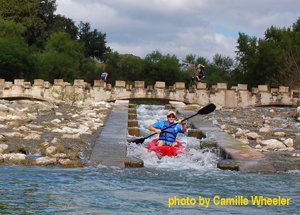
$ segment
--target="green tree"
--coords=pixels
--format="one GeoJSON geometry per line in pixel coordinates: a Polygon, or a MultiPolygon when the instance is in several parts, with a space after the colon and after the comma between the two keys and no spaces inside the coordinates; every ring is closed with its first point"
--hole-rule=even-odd
{"type": "Polygon", "coordinates": [[[29,45],[37,44],[40,48],[43,42],[48,35],[46,34],[48,24],[51,23],[54,15],[53,14],[56,9],[55,0],[21,0],[23,1],[16,0],[12,0],[8,1],[4,0],[0,0],[0,6],[1,4],[0,13],[1,17],[6,20],[11,20],[21,24],[26,27],[25,37],[29,45]]]}
{"type": "Polygon", "coordinates": [[[18,78],[31,79],[31,72],[35,70],[34,64],[34,60],[30,51],[22,35],[25,29],[22,25],[14,23],[13,21],[5,21],[2,19],[0,19],[0,77],[8,81],[12,81],[14,79],[18,78]]]}
{"type": "Polygon", "coordinates": [[[145,80],[147,84],[153,84],[157,81],[163,81],[168,85],[172,85],[177,81],[185,81],[187,78],[186,73],[183,73],[180,69],[180,65],[179,61],[175,55],[169,55],[171,54],[163,55],[158,51],[153,51],[153,52],[147,55],[144,60],[145,66],[144,65],[145,80]]]}
{"type": "Polygon", "coordinates": [[[38,55],[39,76],[47,80],[59,79],[63,79],[68,81],[72,81],[79,76],[80,72],[80,68],[81,64],[80,63],[84,58],[83,54],[84,50],[83,44],[80,43],[71,39],[69,34],[62,32],[58,32],[51,35],[46,43],[45,52],[38,55]]]}
{"type": "Polygon", "coordinates": [[[91,31],[90,23],[86,23],[80,22],[79,27],[79,41],[83,42],[85,45],[85,50],[86,56],[93,57],[99,60],[103,60],[104,54],[106,50],[107,52],[106,41],[106,34],[99,32],[95,29],[91,31]]]}

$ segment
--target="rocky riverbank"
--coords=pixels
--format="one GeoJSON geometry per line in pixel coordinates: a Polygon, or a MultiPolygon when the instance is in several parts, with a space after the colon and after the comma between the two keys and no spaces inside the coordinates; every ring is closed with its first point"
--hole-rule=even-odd
{"type": "Polygon", "coordinates": [[[256,150],[265,154],[270,161],[278,171],[296,170],[300,170],[300,107],[297,108],[293,107],[258,107],[254,108],[246,108],[226,109],[224,108],[215,112],[212,117],[214,121],[221,129],[234,137],[242,143],[250,146],[256,150]]]}
{"type": "Polygon", "coordinates": [[[51,103],[47,102],[24,100],[12,101],[0,100],[0,163],[9,165],[13,164],[22,165],[60,165],[66,167],[79,167],[87,165],[87,158],[89,153],[92,149],[95,137],[103,126],[106,118],[111,108],[110,103],[103,102],[91,103],[80,103],[75,105],[71,105],[64,103],[51,103]]]}
{"type": "MultiPolygon", "coordinates": [[[[23,100],[14,101],[0,100],[0,164],[5,165],[58,165],[64,167],[81,167],[89,164],[88,159],[92,149],[96,137],[104,125],[106,119],[111,109],[111,103],[103,102],[70,104],[23,100]]],[[[284,107],[257,107],[255,108],[238,108],[232,109],[224,108],[209,115],[220,128],[236,138],[240,141],[267,155],[280,170],[300,169],[300,108],[284,107]]]]}

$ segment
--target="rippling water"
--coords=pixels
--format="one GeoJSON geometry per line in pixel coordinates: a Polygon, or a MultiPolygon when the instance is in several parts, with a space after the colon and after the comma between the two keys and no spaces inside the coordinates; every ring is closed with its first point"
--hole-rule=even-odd
{"type": "Polygon", "coordinates": [[[209,212],[221,214],[252,214],[256,213],[263,214],[297,214],[300,208],[299,195],[300,184],[299,180],[300,172],[295,172],[272,174],[242,174],[238,172],[224,171],[214,168],[210,168],[181,170],[151,167],[135,169],[118,169],[102,167],[93,167],[77,169],[44,168],[38,167],[0,167],[1,176],[0,181],[0,214],[142,214],[200,214],[209,212]],[[223,197],[232,197],[239,195],[249,198],[253,195],[263,195],[269,197],[283,196],[292,198],[291,205],[274,207],[266,206],[216,206],[212,204],[207,208],[198,205],[192,206],[179,206],[168,208],[168,199],[175,196],[181,198],[189,197],[196,198],[200,196],[212,199],[216,195],[223,197]]]}
{"type": "MultiPolygon", "coordinates": [[[[300,192],[299,171],[273,174],[250,174],[220,170],[215,167],[219,158],[217,154],[212,151],[201,151],[197,146],[197,140],[182,135],[180,139],[190,150],[190,155],[182,155],[178,157],[158,159],[155,155],[147,152],[143,146],[130,145],[129,153],[143,159],[145,163],[145,168],[131,168],[126,169],[110,168],[103,166],[74,169],[65,169],[54,167],[34,167],[0,166],[0,214],[143,214],[202,214],[206,213],[217,214],[299,214],[300,206],[300,192]],[[261,195],[274,198],[279,196],[292,198],[291,204],[287,206],[218,206],[213,204],[211,200],[218,195],[223,198],[228,197],[243,196],[247,198],[261,195]],[[198,200],[199,196],[211,199],[208,209],[201,205],[185,206],[176,206],[168,208],[169,199],[175,197],[180,198],[194,198],[198,200]]],[[[148,110],[142,108],[138,111],[144,116],[150,115],[149,121],[141,119],[141,128],[159,119],[151,115],[152,107],[148,110]]],[[[155,113],[160,113],[163,118],[166,112],[160,107],[153,107],[155,113]]],[[[146,128],[143,132],[147,133],[146,128]]]]}

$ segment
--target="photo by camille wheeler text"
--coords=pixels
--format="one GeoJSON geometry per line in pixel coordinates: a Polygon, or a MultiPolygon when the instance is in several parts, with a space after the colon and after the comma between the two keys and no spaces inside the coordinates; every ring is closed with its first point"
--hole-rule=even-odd
{"type": "Polygon", "coordinates": [[[257,206],[287,206],[291,204],[293,200],[289,197],[278,196],[276,197],[268,197],[260,195],[256,195],[247,197],[243,196],[226,197],[218,196],[220,195],[216,195],[212,197],[207,197],[199,196],[195,198],[193,197],[182,197],[180,198],[175,196],[168,198],[168,207],[171,208],[175,206],[198,206],[202,207],[207,208],[212,205],[217,206],[246,206],[250,205],[257,206]]]}

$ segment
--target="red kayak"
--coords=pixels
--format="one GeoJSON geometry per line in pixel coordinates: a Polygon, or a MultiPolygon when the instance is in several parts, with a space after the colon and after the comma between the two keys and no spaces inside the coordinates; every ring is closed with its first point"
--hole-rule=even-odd
{"type": "Polygon", "coordinates": [[[180,142],[176,140],[178,146],[174,147],[175,146],[166,146],[168,145],[161,146],[157,146],[156,144],[158,140],[158,138],[152,140],[148,146],[147,145],[147,149],[150,151],[154,151],[158,156],[176,156],[181,153],[182,153],[184,147],[180,142]]]}

